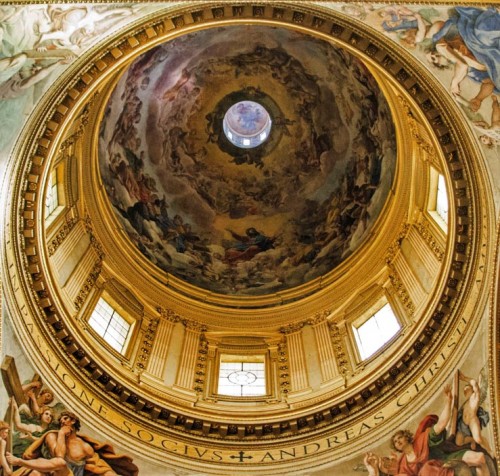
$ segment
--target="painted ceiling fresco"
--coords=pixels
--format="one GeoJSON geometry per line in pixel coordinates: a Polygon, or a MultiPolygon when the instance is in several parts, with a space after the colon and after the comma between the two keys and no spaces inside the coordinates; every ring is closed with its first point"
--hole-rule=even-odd
{"type": "MultiPolygon", "coordinates": [[[[160,268],[192,284],[218,293],[260,295],[299,285],[327,273],[356,250],[366,237],[385,203],[394,175],[396,151],[394,130],[389,108],[375,80],[360,60],[322,40],[287,30],[260,26],[215,28],[182,36],[139,57],[126,72],[111,97],[102,122],[99,149],[100,171],[112,204],[125,229],[140,251],[160,268]],[[223,117],[233,104],[247,99],[262,105],[271,117],[272,127],[268,139],[253,149],[238,148],[229,142],[222,130],[223,117]]],[[[238,120],[255,120],[248,114],[238,120]]]]}

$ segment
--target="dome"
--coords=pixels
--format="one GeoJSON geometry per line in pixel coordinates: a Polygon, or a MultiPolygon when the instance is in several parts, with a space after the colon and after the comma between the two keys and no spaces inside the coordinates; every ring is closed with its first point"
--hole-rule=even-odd
{"type": "Polygon", "coordinates": [[[353,254],[366,240],[385,203],[394,178],[397,152],[393,121],[389,106],[374,77],[361,59],[327,41],[290,29],[259,25],[245,28],[245,42],[234,42],[235,35],[241,35],[241,27],[231,26],[202,30],[177,37],[139,56],[122,74],[106,106],[99,139],[100,173],[117,219],[138,251],[163,271],[204,290],[220,294],[258,296],[290,289],[324,276],[353,254]]]}
{"type": "MultiPolygon", "coordinates": [[[[405,13],[390,6],[326,6],[270,2],[263,4],[191,3],[184,5],[149,5],[152,9],[80,56],[41,98],[13,148],[5,219],[4,248],[5,303],[10,315],[2,330],[7,351],[27,369],[16,349],[18,341],[45,384],[99,439],[132,456],[143,474],[318,474],[352,474],[369,471],[366,453],[385,454],[395,427],[414,429],[426,414],[442,411],[440,389],[452,384],[457,411],[463,401],[463,375],[478,376],[487,384],[485,349],[498,343],[485,335],[497,328],[496,303],[488,308],[490,290],[498,288],[498,239],[488,165],[453,99],[439,80],[410,53],[358,17],[365,15],[382,28],[381,15],[405,13]]],[[[487,411],[494,410],[490,392],[487,411]]]]}

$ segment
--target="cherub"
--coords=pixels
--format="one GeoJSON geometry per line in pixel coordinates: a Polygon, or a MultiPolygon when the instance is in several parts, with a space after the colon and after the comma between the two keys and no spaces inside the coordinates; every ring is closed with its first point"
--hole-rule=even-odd
{"type": "Polygon", "coordinates": [[[43,412],[45,407],[54,401],[54,395],[52,391],[47,388],[41,389],[42,385],[42,382],[38,381],[33,381],[21,386],[28,400],[28,405],[24,404],[20,406],[20,412],[28,414],[30,416],[40,416],[43,412]],[[42,390],[37,395],[36,391],[40,389],[42,390]]]}
{"type": "Polygon", "coordinates": [[[464,395],[466,399],[458,411],[456,443],[461,445],[470,443],[474,450],[477,444],[483,448],[494,458],[493,453],[487,441],[481,434],[481,429],[486,425],[489,420],[489,416],[480,405],[484,400],[485,390],[481,391],[483,381],[481,374],[478,381],[464,375],[460,370],[459,375],[460,380],[467,382],[463,390],[464,395]]]}

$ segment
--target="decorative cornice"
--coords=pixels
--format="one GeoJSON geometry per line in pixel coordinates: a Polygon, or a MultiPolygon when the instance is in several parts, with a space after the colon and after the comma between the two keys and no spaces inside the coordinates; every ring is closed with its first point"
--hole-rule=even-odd
{"type": "Polygon", "coordinates": [[[70,233],[79,220],[77,217],[67,215],[64,224],[52,239],[48,245],[48,251],[49,257],[54,255],[54,254],[58,248],[64,241],[70,233]]]}
{"type": "Polygon", "coordinates": [[[332,341],[334,351],[336,359],[340,374],[344,376],[348,374],[352,369],[352,365],[350,364],[348,354],[346,350],[344,341],[345,331],[341,332],[340,328],[334,323],[330,323],[330,333],[332,341]]]}
{"type": "Polygon", "coordinates": [[[295,333],[301,331],[304,326],[305,324],[306,326],[307,321],[301,321],[303,322],[292,323],[287,325],[280,328],[280,332],[283,334],[290,334],[295,333]]]}
{"type": "Polygon", "coordinates": [[[179,322],[182,318],[176,313],[171,309],[167,309],[163,308],[160,306],[157,307],[157,311],[162,317],[162,318],[170,322],[175,323],[179,322]]]}
{"type": "MultiPolygon", "coordinates": [[[[425,130],[422,124],[417,121],[413,113],[410,103],[403,96],[397,96],[406,114],[411,135],[415,141],[419,149],[420,150],[426,153],[418,156],[427,161],[439,170],[441,167],[439,164],[439,158],[436,149],[432,143],[431,143],[427,133],[423,132],[425,130]]],[[[416,84],[410,91],[413,95],[417,93],[416,84]]]]}
{"type": "Polygon", "coordinates": [[[402,242],[407,235],[410,229],[410,225],[408,223],[404,223],[395,241],[391,244],[387,250],[385,260],[388,265],[393,262],[396,256],[399,252],[401,247],[402,242]]]}
{"type": "Polygon", "coordinates": [[[324,311],[317,313],[310,319],[305,322],[310,325],[316,325],[321,323],[327,321],[329,316],[332,314],[332,310],[324,310],[324,311]]]}
{"type": "Polygon", "coordinates": [[[196,321],[188,319],[181,319],[182,324],[184,325],[186,329],[202,333],[207,331],[207,326],[196,321]]]}
{"type": "Polygon", "coordinates": [[[74,302],[74,306],[79,311],[82,307],[94,286],[102,270],[102,260],[98,260],[95,264],[92,270],[86,279],[84,284],[74,302]]]}
{"type": "Polygon", "coordinates": [[[148,325],[142,338],[142,345],[140,349],[136,359],[135,366],[139,372],[143,372],[146,367],[151,353],[159,322],[160,318],[157,317],[149,319],[148,325]]]}
{"type": "MultiPolygon", "coordinates": [[[[81,114],[78,118],[76,124],[76,131],[66,138],[63,142],[60,147],[59,152],[64,155],[67,151],[69,149],[75,145],[77,141],[81,138],[85,131],[89,123],[89,116],[92,109],[96,100],[99,96],[99,93],[96,93],[88,102],[83,110],[81,114]]],[[[58,113],[53,118],[59,118],[58,113]]],[[[59,112],[59,113],[62,118],[62,111],[59,112]]]]}
{"type": "Polygon", "coordinates": [[[436,257],[439,262],[442,262],[444,257],[445,253],[435,238],[430,228],[428,220],[424,218],[422,221],[416,224],[416,228],[419,233],[427,244],[432,252],[436,257]]]}

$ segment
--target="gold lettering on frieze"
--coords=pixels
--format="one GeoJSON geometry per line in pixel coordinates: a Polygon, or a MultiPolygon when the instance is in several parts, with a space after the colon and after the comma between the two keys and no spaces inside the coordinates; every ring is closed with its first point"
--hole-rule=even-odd
{"type": "MultiPolygon", "coordinates": [[[[383,423],[397,415],[401,410],[409,405],[430,385],[439,379],[439,372],[454,351],[459,340],[464,333],[470,321],[469,314],[465,314],[454,331],[444,344],[432,362],[415,377],[402,391],[395,394],[386,405],[375,413],[348,427],[317,438],[304,444],[278,447],[273,449],[255,450],[248,448],[233,450],[226,447],[219,449],[212,444],[208,447],[186,444],[168,436],[165,432],[147,427],[129,419],[122,414],[120,404],[116,406],[104,404],[93,390],[81,384],[79,379],[73,378],[74,370],[68,367],[69,361],[59,360],[50,348],[34,323],[31,313],[25,313],[22,318],[30,339],[39,347],[41,358],[46,362],[60,382],[83,406],[106,420],[110,426],[127,433],[136,440],[172,454],[182,455],[193,460],[239,464],[249,466],[256,464],[271,464],[278,461],[301,459],[315,454],[319,455],[364,437],[383,423]]],[[[279,346],[280,364],[283,348],[279,346]]],[[[200,422],[206,426],[209,422],[200,422]]]]}

